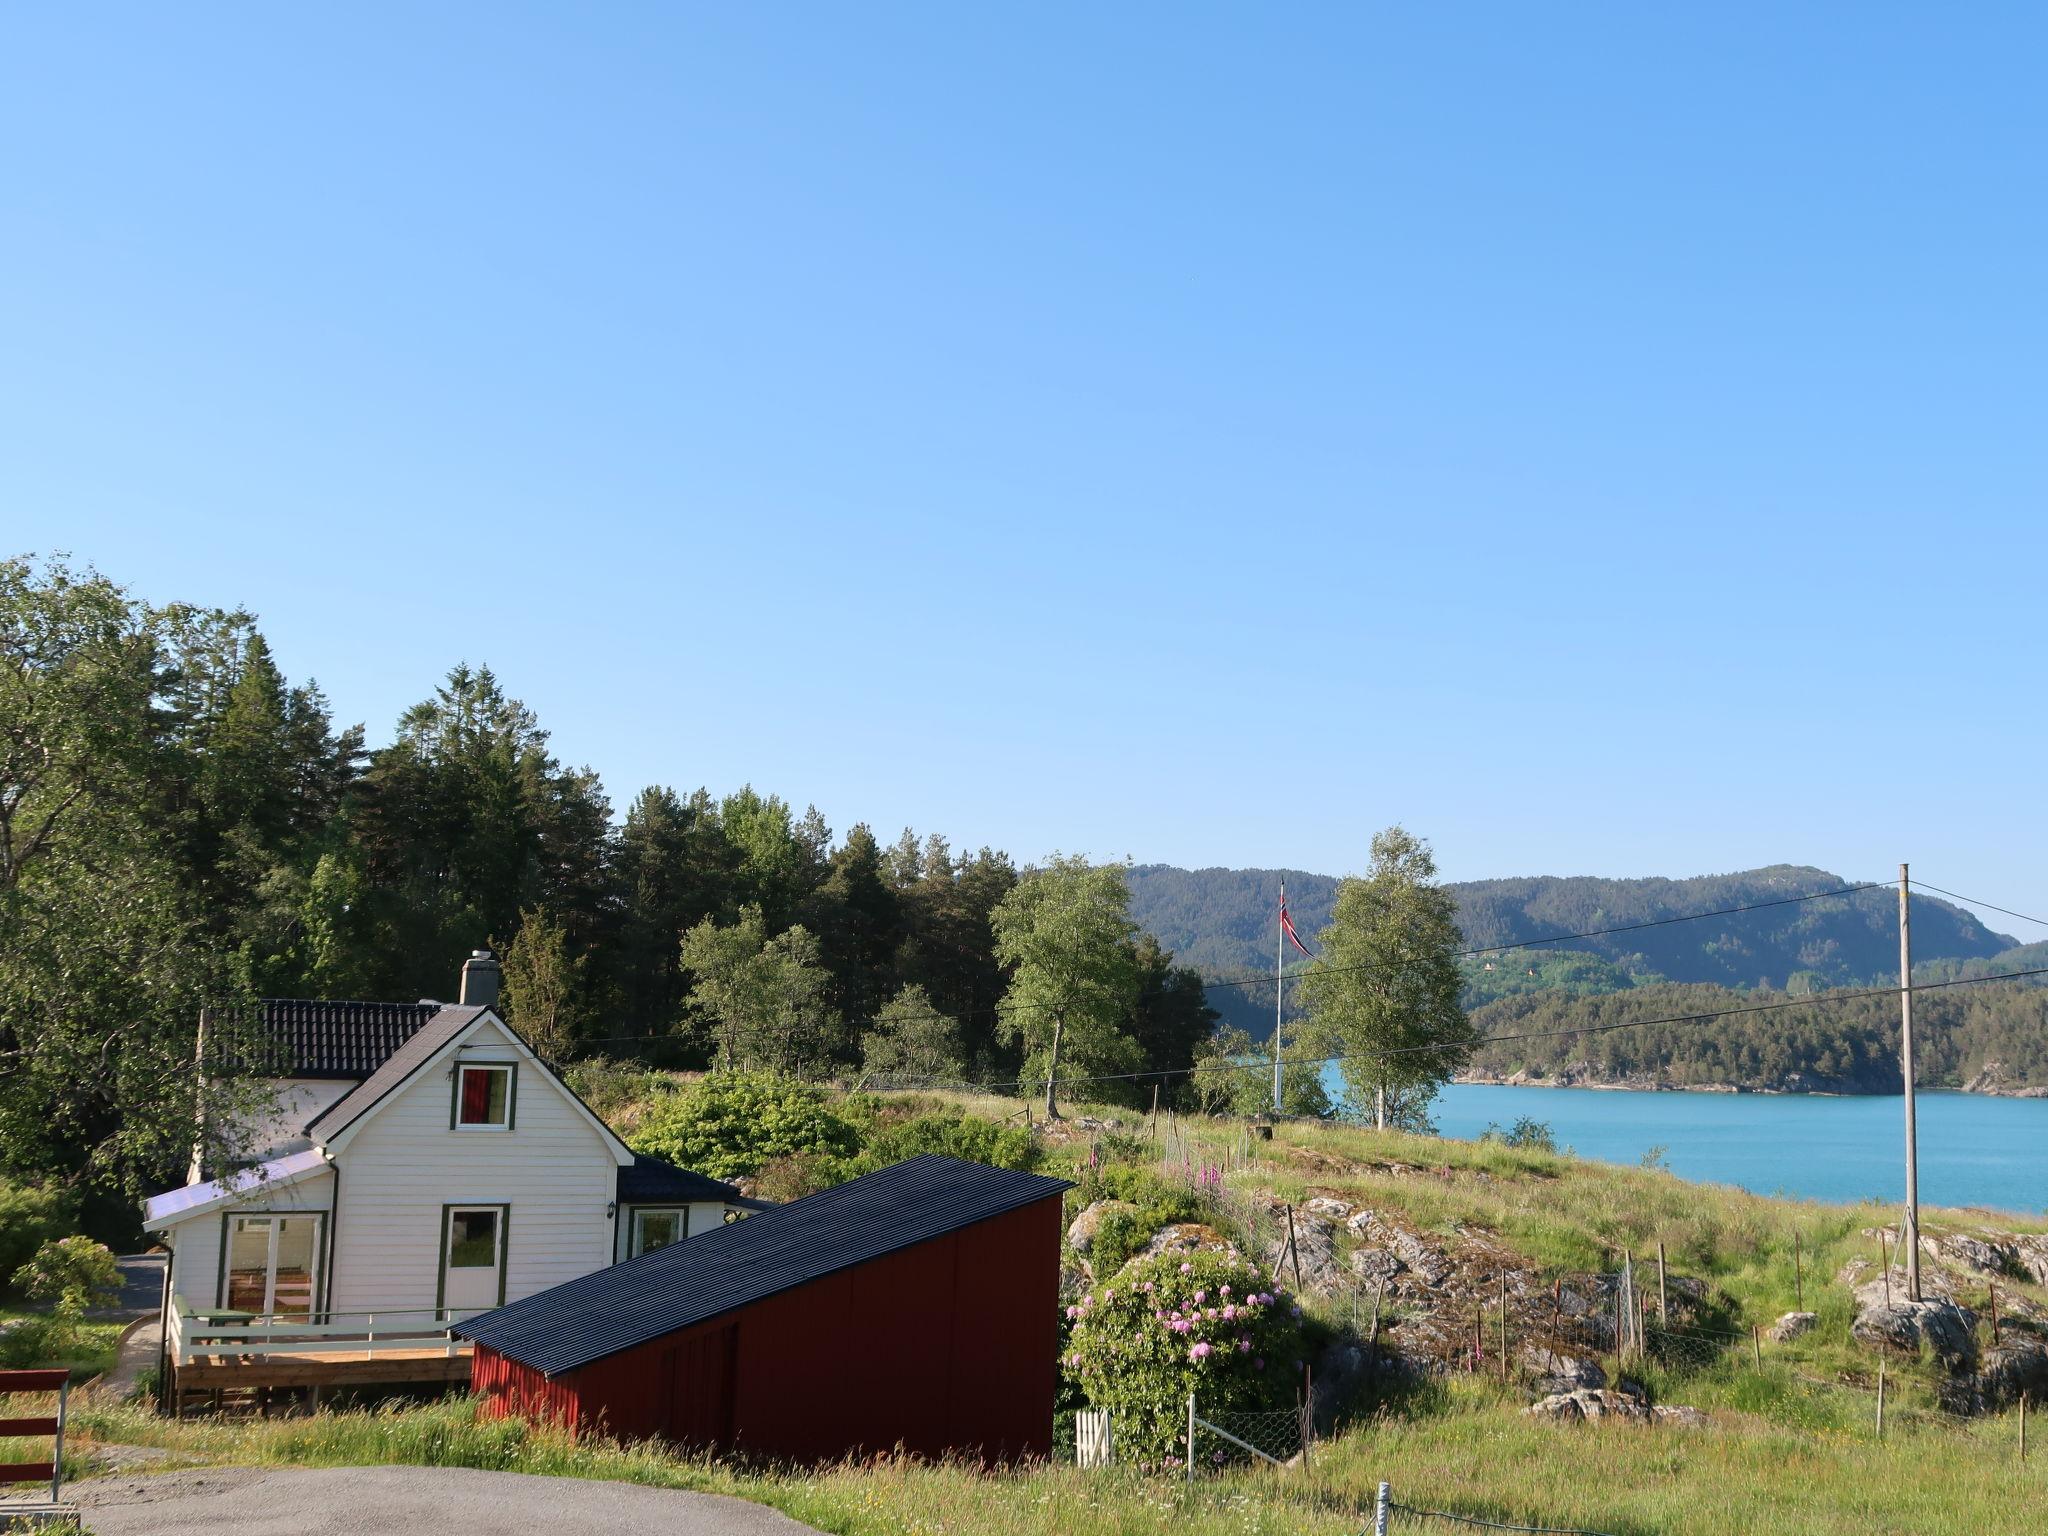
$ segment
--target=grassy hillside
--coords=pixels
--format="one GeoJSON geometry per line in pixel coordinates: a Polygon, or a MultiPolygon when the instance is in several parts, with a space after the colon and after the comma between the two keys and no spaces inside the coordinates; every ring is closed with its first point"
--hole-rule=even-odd
{"type": "MultiPolygon", "coordinates": [[[[1735,988],[1786,987],[1808,990],[1854,984],[1896,968],[1896,893],[1881,889],[1547,947],[1543,953],[1571,952],[1568,961],[1503,954],[1490,972],[1475,966],[1472,976],[1475,1003],[1518,990],[1511,982],[1529,968],[1567,963],[1584,991],[1658,979],[1735,988]]],[[[1551,935],[1641,923],[1837,888],[1854,882],[1811,867],[1783,865],[1731,874],[1681,879],[1526,878],[1452,884],[1462,933],[1471,946],[1519,945],[1551,935]]],[[[1300,871],[1201,869],[1146,864],[1129,871],[1133,916],[1180,959],[1212,977],[1270,976],[1273,965],[1274,903],[1283,876],[1299,929],[1310,935],[1327,923],[1338,883],[1333,877],[1300,871]]],[[[1920,960],[1957,965],[1988,961],[2014,944],[1960,907],[1923,895],[1915,900],[1914,941],[1920,960]]],[[[1262,1002],[1253,989],[1216,989],[1210,1000],[1236,1023],[1270,1018],[1270,988],[1262,1002]]]]}
{"type": "MultiPolygon", "coordinates": [[[[1219,1472],[1196,1481],[1048,1467],[994,1473],[885,1460],[818,1470],[740,1469],[637,1447],[575,1444],[523,1425],[477,1421],[470,1403],[243,1425],[165,1422],[119,1408],[82,1416],[88,1438],[156,1444],[190,1457],[332,1465],[419,1461],[710,1488],[768,1502],[827,1532],[1031,1536],[1100,1531],[1142,1536],[1357,1536],[1383,1477],[1410,1503],[1514,1522],[1681,1536],[1901,1532],[1988,1536],[2038,1530],[2042,1463],[2018,1464],[2014,1415],[1951,1418],[1938,1404],[1952,1380],[1932,1358],[1890,1356],[1886,1439],[1875,1436],[1876,1355],[1848,1335],[1854,1304],[1841,1274],[1868,1279],[1888,1210],[1779,1201],[1524,1147],[1447,1141],[1315,1124],[1285,1124],[1265,1143],[1228,1121],[1109,1124],[1113,1109],[1036,1132],[1048,1168],[1084,1180],[1106,1164],[1189,1190],[1216,1228],[1260,1258],[1285,1202],[1308,1233],[1315,1209],[1367,1212],[1359,1223],[1333,1222],[1335,1287],[1302,1291],[1320,1334],[1340,1343],[1371,1303],[1346,1260],[1383,1229],[1478,1276],[1472,1298],[1410,1285],[1387,1290],[1382,1347],[1419,1363],[1360,1385],[1304,1470],[1219,1472]],[[1474,1321],[1492,1339],[1494,1265],[1513,1277],[1512,1337],[1538,1338],[1553,1297],[1631,1255],[1644,1262],[1662,1242],[1670,1262],[1675,1321],[1652,1359],[1628,1370],[1658,1402],[1704,1409],[1705,1427],[1548,1423],[1523,1413],[1534,1390],[1519,1372],[1503,1385],[1491,1354],[1467,1372],[1459,1349],[1474,1321]],[[1802,1297],[1818,1317],[1814,1330],[1786,1344],[1752,1339],[1802,1297]],[[1458,1347],[1434,1357],[1428,1340],[1440,1322],[1458,1347]]],[[[2048,1292],[2013,1273],[1996,1278],[2007,1344],[2048,1331],[2048,1292]]],[[[1929,1263],[1937,1280],[1983,1319],[1991,1277],[1929,1263]]],[[[2011,1221],[1978,1212],[1928,1212],[1935,1235],[2011,1231],[2011,1221]]],[[[1014,1113],[1013,1101],[948,1097],[944,1103],[990,1119],[1014,1113]]],[[[898,1100],[898,1114],[933,1104],[898,1100]]]]}

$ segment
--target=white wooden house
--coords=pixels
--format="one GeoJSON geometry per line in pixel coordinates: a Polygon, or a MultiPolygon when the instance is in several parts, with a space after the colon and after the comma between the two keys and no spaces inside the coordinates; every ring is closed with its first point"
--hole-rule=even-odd
{"type": "MultiPolygon", "coordinates": [[[[406,1380],[407,1354],[453,1360],[460,1351],[442,1337],[449,1321],[507,1303],[692,1235],[759,1207],[731,1186],[633,1153],[495,1012],[497,963],[481,950],[465,965],[460,1005],[264,1002],[260,1022],[279,1055],[268,1108],[245,1132],[250,1166],[169,1191],[145,1202],[145,1226],[170,1252],[166,1290],[166,1367],[204,1377],[208,1363],[269,1359],[275,1386],[319,1381],[317,1370],[291,1377],[281,1365],[317,1366],[316,1354],[385,1355],[382,1371],[354,1369],[332,1380],[406,1380]]],[[[461,1373],[440,1365],[425,1374],[445,1380],[461,1373]]]]}

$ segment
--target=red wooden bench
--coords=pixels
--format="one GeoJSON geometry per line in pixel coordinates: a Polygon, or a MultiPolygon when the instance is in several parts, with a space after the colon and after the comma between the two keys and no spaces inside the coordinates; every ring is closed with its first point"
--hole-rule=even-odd
{"type": "Polygon", "coordinates": [[[54,1416],[26,1417],[0,1417],[0,1439],[48,1435],[55,1440],[52,1461],[0,1464],[0,1484],[49,1481],[51,1504],[58,1504],[61,1489],[63,1442],[68,1395],[69,1371],[61,1369],[0,1371],[0,1395],[56,1392],[59,1398],[54,1416]]]}

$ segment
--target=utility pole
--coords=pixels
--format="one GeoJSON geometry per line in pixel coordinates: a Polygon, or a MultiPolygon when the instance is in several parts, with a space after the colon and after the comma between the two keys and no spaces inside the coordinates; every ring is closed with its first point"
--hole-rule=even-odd
{"type": "Polygon", "coordinates": [[[1276,922],[1276,994],[1275,1027],[1273,1039],[1273,1074],[1272,1113],[1277,1118],[1282,1114],[1283,1096],[1282,1020],[1284,1001],[1284,969],[1286,908],[1284,879],[1280,884],[1279,918],[1276,922]]]}
{"type": "Polygon", "coordinates": [[[1908,1300],[1918,1303],[1921,1299],[1918,1237],[1917,1142],[1912,1010],[1911,956],[1909,918],[1910,888],[1908,864],[1901,862],[1899,882],[1899,923],[1901,1011],[1901,1056],[1904,1093],[1904,1117],[1906,1170],[1904,1227],[1900,1237],[1906,1249],[1906,1269],[1908,1300]]]}

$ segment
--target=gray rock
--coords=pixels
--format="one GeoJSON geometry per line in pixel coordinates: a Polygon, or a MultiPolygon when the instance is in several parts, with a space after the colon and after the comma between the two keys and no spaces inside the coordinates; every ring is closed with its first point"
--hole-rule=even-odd
{"type": "Polygon", "coordinates": [[[1357,1248],[1349,1256],[1350,1269],[1367,1285],[1374,1285],[1382,1279],[1389,1279],[1403,1269],[1403,1264],[1393,1253],[1381,1248],[1357,1248]]]}
{"type": "Polygon", "coordinates": [[[1984,1352],[1979,1371],[1972,1385],[1972,1402],[1967,1411],[1997,1410],[2016,1404],[2025,1394],[2038,1401],[2048,1394],[2048,1346],[2035,1339],[2021,1339],[1984,1352]]]}
{"type": "Polygon", "coordinates": [[[1412,1271],[1423,1284],[1432,1288],[1440,1287],[1452,1273],[1454,1266],[1447,1256],[1414,1233],[1399,1231],[1392,1234],[1390,1248],[1408,1270],[1412,1271]]]}
{"type": "Polygon", "coordinates": [[[1525,1409],[1525,1414],[1562,1423],[1573,1423],[1610,1419],[1632,1422],[1649,1422],[1652,1413],[1646,1403],[1632,1395],[1612,1391],[1588,1389],[1550,1395],[1525,1409]]]}
{"type": "Polygon", "coordinates": [[[1265,1255],[1267,1269],[1285,1282],[1294,1281],[1298,1266],[1300,1289],[1328,1297],[1344,1286],[1345,1270],[1338,1262],[1333,1223],[1323,1218],[1298,1209],[1293,1216],[1293,1251],[1290,1255],[1288,1232],[1284,1221],[1265,1255]]]}
{"type": "Polygon", "coordinates": [[[1809,1311],[1794,1311],[1782,1315],[1766,1332],[1766,1337],[1775,1342],[1789,1342],[1808,1332],[1816,1325],[1817,1315],[1809,1311]]]}
{"type": "Polygon", "coordinates": [[[1517,1363],[1532,1380],[1535,1390],[1547,1396],[1564,1395],[1577,1391],[1602,1389],[1608,1384],[1604,1370],[1595,1360],[1563,1354],[1548,1348],[1532,1347],[1522,1349],[1517,1363]]]}
{"type": "Polygon", "coordinates": [[[1333,1221],[1343,1221],[1352,1216],[1354,1209],[1352,1203],[1330,1196],[1315,1196],[1305,1202],[1303,1209],[1333,1221]]]}
{"type": "Polygon", "coordinates": [[[1952,1371],[1967,1370],[1976,1360],[1975,1313],[1946,1300],[1926,1299],[1916,1303],[1896,1299],[1891,1306],[1879,1305],[1865,1309],[1852,1324],[1852,1337],[1868,1346],[1917,1352],[1923,1341],[1942,1364],[1952,1371]]]}
{"type": "Polygon", "coordinates": [[[1921,1249],[1924,1254],[1992,1278],[2003,1278],[2020,1271],[2015,1250],[2010,1246],[1963,1234],[1951,1233],[1921,1236],[1921,1249]]]}

